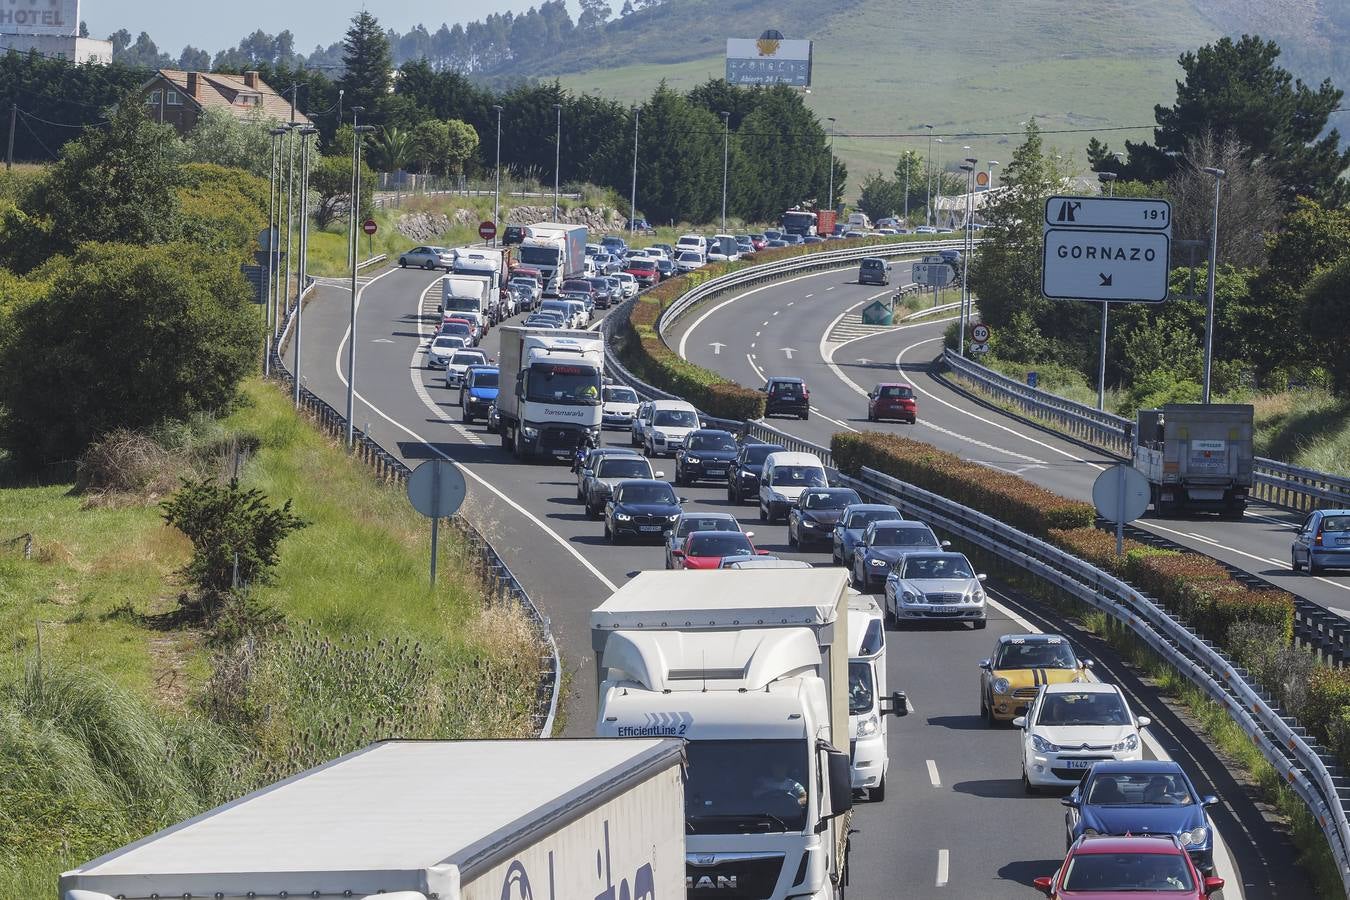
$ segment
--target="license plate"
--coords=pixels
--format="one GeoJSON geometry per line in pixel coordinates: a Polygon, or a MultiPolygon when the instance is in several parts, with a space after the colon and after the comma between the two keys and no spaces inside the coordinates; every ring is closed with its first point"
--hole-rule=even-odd
{"type": "Polygon", "coordinates": [[[727,470],[723,469],[707,469],[706,474],[710,476],[720,477],[725,476],[727,470]]]}
{"type": "Polygon", "coordinates": [[[1088,769],[1094,764],[1095,760],[1081,760],[1071,759],[1065,761],[1066,768],[1071,769],[1088,769]]]}
{"type": "Polygon", "coordinates": [[[639,526],[639,530],[643,532],[657,532],[662,530],[660,525],[643,525],[639,526]]]}
{"type": "Polygon", "coordinates": [[[569,451],[562,449],[559,449],[552,451],[554,456],[560,458],[567,458],[572,455],[569,451]]]}

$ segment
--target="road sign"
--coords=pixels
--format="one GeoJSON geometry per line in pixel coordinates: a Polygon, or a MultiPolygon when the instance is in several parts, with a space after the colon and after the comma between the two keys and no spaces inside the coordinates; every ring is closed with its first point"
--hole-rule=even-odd
{"type": "Polygon", "coordinates": [[[1117,556],[1123,553],[1123,525],[1142,516],[1147,509],[1151,500],[1149,481],[1129,464],[1117,464],[1100,473],[1094,482],[1092,493],[1094,506],[1100,517],[1116,524],[1117,556]]]}
{"type": "Polygon", "coordinates": [[[947,261],[941,255],[928,255],[921,258],[922,264],[935,265],[946,264],[947,261]]]}
{"type": "Polygon", "coordinates": [[[479,224],[478,233],[482,240],[487,241],[494,239],[497,232],[497,228],[495,223],[491,221],[484,221],[479,224]]]}
{"type": "Polygon", "coordinates": [[[991,335],[991,331],[987,325],[983,323],[977,323],[971,329],[971,337],[974,342],[983,344],[988,342],[991,335]]]}
{"type": "Polygon", "coordinates": [[[378,225],[374,219],[366,219],[362,225],[363,232],[368,235],[374,235],[378,229],[378,225]]]}
{"type": "Polygon", "coordinates": [[[977,342],[969,345],[968,350],[970,353],[979,354],[989,353],[990,348],[989,344],[985,342],[977,342]]]}
{"type": "Polygon", "coordinates": [[[955,272],[951,265],[944,262],[928,263],[912,263],[912,279],[915,283],[932,286],[947,286],[955,280],[955,272]]]}
{"type": "Polygon", "coordinates": [[[989,185],[989,176],[988,172],[978,172],[975,177],[976,185],[982,187],[989,185]]]}
{"type": "Polygon", "coordinates": [[[1027,385],[1031,388],[1035,389],[1038,385],[1038,371],[1028,371],[1026,375],[1027,385]]]}
{"type": "Polygon", "coordinates": [[[1168,201],[1159,199],[1053,196],[1047,199],[1045,210],[1045,228],[1058,228],[1119,229],[1129,231],[1148,231],[1171,232],[1171,207],[1168,201]]]}
{"type": "Polygon", "coordinates": [[[466,493],[466,483],[462,474],[454,464],[443,460],[429,460],[417,466],[409,477],[407,484],[407,493],[410,502],[419,513],[430,518],[441,518],[453,515],[464,501],[466,493]]]}
{"type": "Polygon", "coordinates": [[[1170,247],[1170,237],[1162,231],[1134,231],[1049,228],[1045,231],[1042,282],[1042,294],[1049,299],[1073,299],[1118,302],[1162,302],[1167,300],[1170,247]]]}

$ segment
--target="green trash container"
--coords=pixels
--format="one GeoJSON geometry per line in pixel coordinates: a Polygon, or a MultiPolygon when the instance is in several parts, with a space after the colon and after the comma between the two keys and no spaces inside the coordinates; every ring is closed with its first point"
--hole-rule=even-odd
{"type": "Polygon", "coordinates": [[[862,311],[862,320],[863,324],[888,326],[893,324],[894,311],[891,304],[878,299],[867,305],[862,311]]]}

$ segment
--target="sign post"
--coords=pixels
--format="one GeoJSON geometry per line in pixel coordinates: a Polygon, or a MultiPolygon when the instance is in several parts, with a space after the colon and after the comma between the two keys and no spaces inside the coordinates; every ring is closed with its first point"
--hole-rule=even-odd
{"type": "Polygon", "coordinates": [[[439,522],[440,518],[451,516],[461,507],[467,492],[464,476],[453,463],[443,460],[429,460],[418,465],[409,478],[407,484],[407,494],[410,502],[417,511],[432,520],[431,543],[430,582],[434,589],[436,580],[439,522]]]}
{"type": "Polygon", "coordinates": [[[1138,518],[1147,510],[1150,500],[1150,488],[1148,480],[1130,465],[1117,464],[1100,473],[1094,482],[1092,493],[1094,505],[1099,516],[1116,524],[1116,556],[1123,556],[1123,525],[1138,518]]]}
{"type": "Polygon", "coordinates": [[[373,237],[376,233],[378,229],[378,223],[373,219],[366,219],[362,224],[362,230],[368,237],[368,257],[373,255],[373,237]]]}

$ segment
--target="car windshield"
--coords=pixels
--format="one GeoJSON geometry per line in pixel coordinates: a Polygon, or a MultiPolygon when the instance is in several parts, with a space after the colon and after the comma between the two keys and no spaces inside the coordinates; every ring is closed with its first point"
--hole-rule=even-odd
{"type": "Polygon", "coordinates": [[[781,452],[783,448],[776,445],[761,444],[763,445],[751,445],[746,448],[744,465],[756,469],[760,468],[765,458],[772,452],[781,452]]]}
{"type": "Polygon", "coordinates": [[[735,555],[742,555],[753,552],[749,540],[740,532],[727,531],[714,534],[696,534],[689,539],[688,553],[693,556],[708,557],[723,557],[735,555]]]}
{"type": "Polygon", "coordinates": [[[699,423],[695,414],[687,410],[659,410],[654,414],[653,425],[658,426],[692,428],[697,428],[699,423]]]}
{"type": "Polygon", "coordinates": [[[851,491],[812,491],[804,494],[801,501],[802,507],[808,509],[841,509],[852,503],[857,502],[858,498],[856,494],[851,491]]]}
{"type": "Polygon", "coordinates": [[[481,353],[469,352],[458,352],[453,355],[451,362],[452,365],[470,365],[484,362],[484,357],[481,353]]]}
{"type": "Polygon", "coordinates": [[[1184,779],[1178,774],[1156,773],[1128,773],[1112,772],[1094,776],[1085,793],[1087,804],[1101,806],[1192,806],[1196,801],[1184,779]]]}
{"type": "Polygon", "coordinates": [[[519,286],[525,288],[532,289],[538,286],[537,280],[532,277],[520,276],[516,276],[511,278],[509,283],[514,286],[519,286]]]}
{"type": "Polygon", "coordinates": [[[682,537],[697,531],[740,531],[738,523],[733,518],[713,517],[682,516],[678,524],[677,536],[682,537]]]}
{"type": "Polygon", "coordinates": [[[606,387],[603,391],[603,400],[607,402],[626,403],[630,403],[635,404],[639,402],[636,394],[632,389],[626,388],[606,387]]]}
{"type": "Polygon", "coordinates": [[[897,513],[893,510],[883,509],[881,510],[857,510],[849,514],[846,524],[846,528],[860,530],[865,529],[871,522],[898,518],[897,513]]]}
{"type": "Polygon", "coordinates": [[[778,486],[785,485],[804,487],[827,487],[827,480],[824,471],[820,468],[813,466],[778,466],[773,469],[771,483],[778,486]]]}
{"type": "Polygon", "coordinates": [[[907,386],[888,385],[884,386],[879,389],[879,396],[883,398],[892,399],[909,399],[913,397],[913,392],[911,388],[907,386]]]}
{"type": "Polygon", "coordinates": [[[852,716],[867,713],[873,709],[875,694],[874,682],[871,664],[867,661],[862,660],[854,661],[850,660],[849,665],[849,711],[852,716]]]}
{"type": "Polygon", "coordinates": [[[559,249],[551,247],[542,247],[525,245],[520,248],[518,254],[519,263],[529,265],[539,265],[554,266],[558,264],[559,249]]]}
{"type": "Polygon", "coordinates": [[[749,832],[774,832],[803,831],[806,825],[809,758],[803,740],[763,740],[691,741],[686,746],[685,820],[688,832],[695,834],[739,834],[749,832]]]}
{"type": "Polygon", "coordinates": [[[975,577],[969,563],[963,556],[945,555],[933,555],[929,556],[907,557],[904,563],[902,577],[909,579],[942,579],[971,578],[975,577]]]}
{"type": "Polygon", "coordinates": [[[728,433],[696,433],[690,436],[687,446],[688,450],[717,451],[734,451],[736,447],[735,439],[728,433]]]}
{"type": "Polygon", "coordinates": [[[650,466],[645,460],[636,458],[608,458],[601,461],[596,475],[600,478],[650,478],[650,466]]]}
{"type": "Polygon", "coordinates": [[[463,346],[463,339],[458,337],[443,335],[436,338],[433,343],[433,346],[438,349],[458,348],[463,346]]]}
{"type": "Polygon", "coordinates": [[[467,324],[456,322],[442,324],[440,331],[441,334],[456,335],[468,335],[472,333],[472,328],[467,324]]]}
{"type": "Polygon", "coordinates": [[[1075,656],[1070,646],[1062,640],[1048,641],[1043,640],[1035,641],[1014,639],[1002,645],[994,662],[994,669],[1076,668],[1078,664],[1075,656]]]}
{"type": "Polygon", "coordinates": [[[694,251],[685,251],[680,253],[678,260],[684,262],[697,262],[701,261],[700,254],[694,251]]]}
{"type": "Polygon", "coordinates": [[[872,542],[872,546],[934,546],[935,542],[932,536],[926,528],[892,526],[875,529],[872,542]]]}
{"type": "Polygon", "coordinates": [[[544,402],[561,402],[595,404],[599,402],[599,389],[600,375],[595,370],[574,365],[542,363],[533,363],[528,374],[528,400],[544,402]]]}
{"type": "Polygon", "coordinates": [[[1067,692],[1045,694],[1035,724],[1051,726],[1117,726],[1130,724],[1128,715],[1120,696],[1113,692],[1067,692]]]}
{"type": "Polygon", "coordinates": [[[1327,516],[1322,519],[1322,528],[1323,533],[1344,532],[1350,531],[1350,516],[1327,516]]]}
{"type": "Polygon", "coordinates": [[[647,272],[654,270],[656,266],[653,261],[641,259],[636,259],[630,262],[630,269],[647,272]]]}
{"type": "Polygon", "coordinates": [[[1096,893],[1149,891],[1166,892],[1187,892],[1195,889],[1188,864],[1184,856],[1178,853],[1075,853],[1069,861],[1063,884],[1064,891],[1088,891],[1096,893]]]}
{"type": "Polygon", "coordinates": [[[474,375],[472,381],[472,386],[476,388],[494,388],[499,386],[499,372],[481,372],[474,375]]]}
{"type": "Polygon", "coordinates": [[[665,504],[676,505],[677,499],[673,490],[668,484],[633,484],[621,488],[618,493],[617,501],[621,503],[644,504],[665,504]]]}

